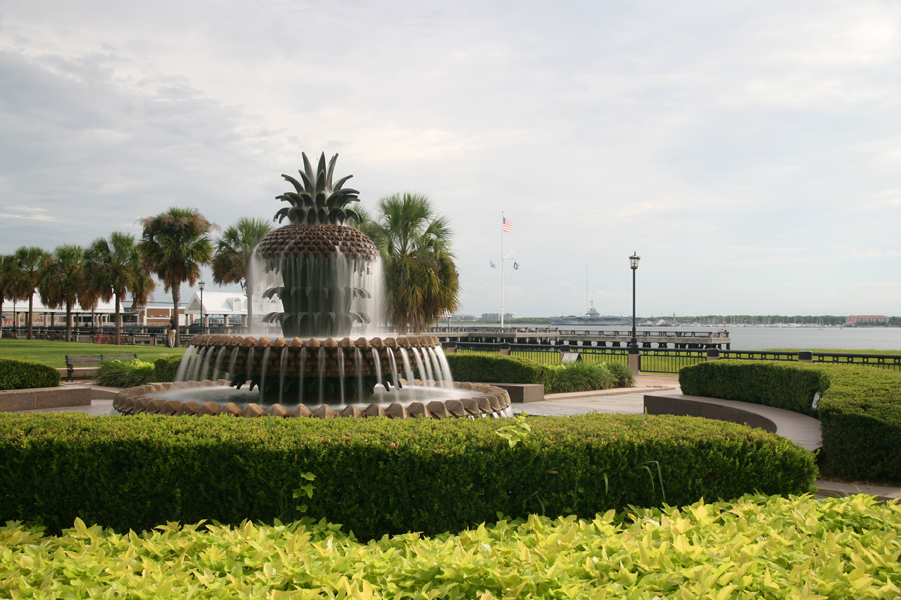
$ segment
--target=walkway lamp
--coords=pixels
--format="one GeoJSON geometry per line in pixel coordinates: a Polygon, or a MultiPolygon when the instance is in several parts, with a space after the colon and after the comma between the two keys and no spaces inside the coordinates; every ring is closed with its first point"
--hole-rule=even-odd
{"type": "Polygon", "coordinates": [[[635,251],[632,256],[629,257],[633,277],[632,278],[632,325],[631,338],[629,344],[629,354],[638,354],[638,349],[636,329],[636,273],[640,259],[640,258],[635,251]]]}
{"type": "Polygon", "coordinates": [[[203,312],[204,308],[203,303],[203,291],[205,286],[205,282],[201,280],[199,281],[200,299],[200,307],[201,329],[201,333],[204,334],[205,330],[204,314],[203,312]]]}

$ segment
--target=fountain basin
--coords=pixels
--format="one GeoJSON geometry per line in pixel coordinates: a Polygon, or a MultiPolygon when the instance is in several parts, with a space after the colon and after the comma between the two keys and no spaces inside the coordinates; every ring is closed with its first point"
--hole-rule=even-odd
{"type": "Polygon", "coordinates": [[[195,337],[179,371],[178,380],[216,380],[227,375],[232,386],[260,390],[261,402],[268,404],[322,404],[327,398],[331,403],[346,404],[345,399],[356,400],[361,403],[373,393],[377,385],[404,388],[403,379],[412,382],[416,379],[441,381],[440,387],[446,387],[452,378],[438,340],[431,336],[365,337],[336,339],[294,339],[241,336],[206,335],[195,337]]]}
{"type": "Polygon", "coordinates": [[[437,418],[512,417],[509,394],[501,388],[480,383],[454,383],[452,388],[435,387],[433,382],[416,382],[399,390],[373,394],[366,402],[342,405],[328,404],[309,406],[302,404],[286,407],[278,403],[261,405],[251,400],[260,398],[258,393],[233,389],[225,379],[215,381],[210,380],[151,384],[123,390],[114,398],[113,407],[122,415],[155,414],[178,416],[187,415],[230,415],[251,418],[264,416],[333,418],[340,417],[437,418]]]}

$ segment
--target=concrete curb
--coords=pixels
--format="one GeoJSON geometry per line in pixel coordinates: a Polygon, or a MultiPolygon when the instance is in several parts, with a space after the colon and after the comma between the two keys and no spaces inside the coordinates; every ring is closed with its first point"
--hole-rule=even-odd
{"type": "Polygon", "coordinates": [[[0,391],[0,412],[12,412],[64,407],[83,406],[90,406],[92,398],[90,387],[81,385],[70,385],[50,388],[36,388],[0,391]]]}

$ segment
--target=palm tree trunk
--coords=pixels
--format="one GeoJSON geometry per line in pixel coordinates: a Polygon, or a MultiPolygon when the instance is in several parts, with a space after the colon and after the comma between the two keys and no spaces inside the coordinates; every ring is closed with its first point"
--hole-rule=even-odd
{"type": "Polygon", "coordinates": [[[33,298],[34,294],[33,290],[29,300],[28,324],[27,327],[27,340],[33,340],[33,298]]]}
{"type": "Polygon", "coordinates": [[[247,314],[248,320],[246,329],[246,333],[250,333],[252,329],[253,319],[253,285],[252,281],[248,278],[246,282],[245,288],[247,300],[247,314]]]}
{"type": "Polygon", "coordinates": [[[66,305],[66,329],[65,338],[66,342],[71,342],[72,326],[72,309],[71,304],[67,302],[66,305]]]}
{"type": "Polygon", "coordinates": [[[117,293],[115,296],[115,342],[118,346],[121,342],[120,338],[121,332],[121,326],[120,303],[120,298],[117,293]]]}
{"type": "Polygon", "coordinates": [[[180,284],[177,283],[172,286],[172,293],[174,308],[174,316],[176,324],[175,341],[174,347],[180,347],[180,322],[179,315],[180,289],[180,284]]]}

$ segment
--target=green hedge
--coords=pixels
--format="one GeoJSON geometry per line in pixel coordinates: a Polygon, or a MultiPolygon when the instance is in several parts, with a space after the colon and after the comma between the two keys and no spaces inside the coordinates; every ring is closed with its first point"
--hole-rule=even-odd
{"type": "Polygon", "coordinates": [[[446,357],[455,381],[507,383],[542,384],[546,386],[554,379],[554,367],[542,364],[520,357],[489,355],[461,354],[449,353],[446,357]]]}
{"type": "Polygon", "coordinates": [[[717,360],[682,368],[679,372],[679,381],[682,392],[687,395],[719,398],[772,406],[812,416],[812,405],[816,392],[822,394],[828,386],[828,378],[821,368],[805,368],[803,363],[759,361],[717,360]]]}
{"type": "Polygon", "coordinates": [[[170,382],[175,381],[177,371],[183,357],[179,355],[174,356],[169,356],[157,359],[154,363],[155,373],[155,377],[154,381],[159,382],[170,382]]]}
{"type": "Polygon", "coordinates": [[[812,454],[779,436],[733,424],[686,417],[631,415],[589,415],[521,420],[260,419],[141,416],[97,418],[82,414],[0,414],[0,520],[42,521],[52,532],[71,525],[76,517],[121,531],[149,529],[168,521],[191,523],[207,518],[225,523],[297,518],[290,492],[304,483],[303,473],[315,474],[315,490],[306,515],[340,523],[363,539],[414,531],[433,535],[496,519],[499,513],[515,517],[531,514],[593,516],[598,512],[634,505],[685,505],[703,499],[731,499],[749,492],[784,495],[809,492],[817,473],[812,454]]]}
{"type": "Polygon", "coordinates": [[[704,363],[681,369],[679,377],[682,391],[686,394],[765,404],[809,415],[815,394],[820,394],[817,413],[822,429],[822,455],[820,461],[824,475],[853,480],[900,482],[901,476],[901,373],[869,366],[721,360],[704,363]]]}
{"type": "Polygon", "coordinates": [[[627,387],[634,385],[634,377],[626,366],[616,364],[579,362],[565,365],[548,365],[521,357],[490,354],[459,354],[451,353],[446,356],[455,381],[542,384],[546,393],[556,393],[627,387]]]}
{"type": "Polygon", "coordinates": [[[823,470],[829,475],[854,480],[901,482],[901,373],[865,366],[858,367],[837,365],[824,368],[831,383],[818,404],[823,440],[823,470]]]}
{"type": "Polygon", "coordinates": [[[0,390],[7,390],[52,387],[60,386],[61,377],[58,369],[36,362],[13,359],[0,358],[0,390]]]}

